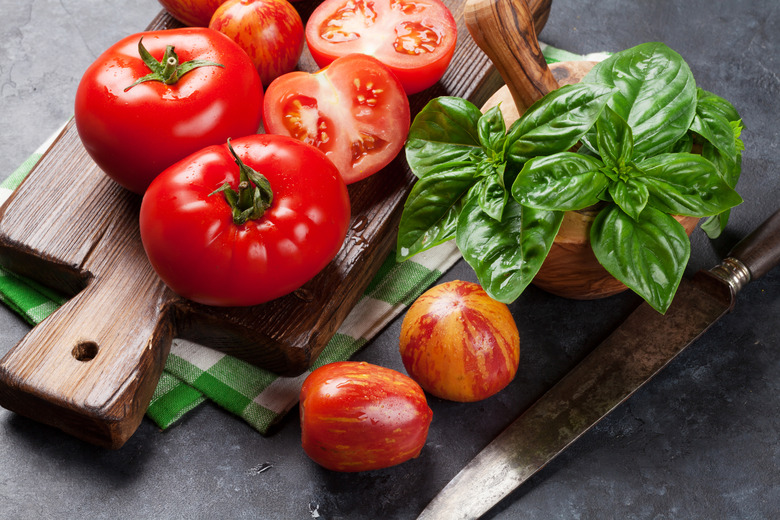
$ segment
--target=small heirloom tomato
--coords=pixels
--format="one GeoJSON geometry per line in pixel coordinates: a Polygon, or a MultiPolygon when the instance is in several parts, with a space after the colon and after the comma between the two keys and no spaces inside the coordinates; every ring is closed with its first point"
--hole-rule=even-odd
{"type": "Polygon", "coordinates": [[[140,228],[143,245],[151,264],[162,280],[178,295],[203,304],[218,306],[245,306],[263,303],[294,291],[321,271],[337,254],[345,239],[350,217],[350,205],[346,187],[334,165],[317,149],[288,137],[262,134],[242,137],[221,145],[207,147],[173,165],[158,176],[144,195],[140,211],[140,228]]]}
{"type": "Polygon", "coordinates": [[[392,161],[403,148],[410,127],[410,113],[409,102],[401,85],[389,69],[376,59],[363,54],[353,54],[335,60],[331,65],[313,74],[301,71],[292,72],[279,77],[268,86],[265,94],[263,119],[265,129],[270,133],[288,135],[319,148],[334,162],[347,184],[353,183],[377,172],[392,161]]]}
{"type": "Polygon", "coordinates": [[[215,11],[225,0],[159,0],[159,2],[166,10],[172,16],[185,25],[190,26],[207,27],[212,16],[215,11]]]}
{"type": "Polygon", "coordinates": [[[225,34],[235,41],[249,56],[256,67],[263,85],[267,86],[276,77],[294,70],[302,53],[304,41],[303,23],[297,10],[286,0],[227,0],[215,12],[209,24],[210,28],[225,34]]]}
{"type": "Polygon", "coordinates": [[[377,469],[393,466],[418,456],[425,444],[432,415],[421,387],[407,376],[395,370],[363,362],[345,361],[326,364],[316,369],[305,380],[300,393],[300,413],[303,449],[311,459],[327,469],[345,472],[353,472],[377,469]]]}
{"type": "Polygon", "coordinates": [[[471,402],[484,399],[500,391],[512,381],[518,369],[520,349],[518,329],[507,306],[489,297],[479,284],[460,281],[451,281],[433,287],[420,296],[410,307],[402,323],[400,339],[400,351],[403,363],[409,375],[431,394],[444,399],[462,402],[471,402]]]}
{"type": "Polygon", "coordinates": [[[313,12],[306,25],[306,40],[314,60],[322,68],[338,57],[353,53],[363,53],[376,57],[390,68],[402,83],[407,94],[417,93],[435,84],[445,72],[454,54],[457,36],[457,25],[449,9],[439,0],[325,0],[313,12]]]}
{"type": "Polygon", "coordinates": [[[78,86],[75,103],[75,121],[80,138],[90,156],[107,175],[129,190],[142,194],[154,177],[175,162],[206,146],[225,142],[227,138],[257,133],[261,120],[263,96],[261,81],[249,57],[227,36],[206,28],[184,28],[134,34],[123,39],[109,48],[88,67],[78,86]]]}

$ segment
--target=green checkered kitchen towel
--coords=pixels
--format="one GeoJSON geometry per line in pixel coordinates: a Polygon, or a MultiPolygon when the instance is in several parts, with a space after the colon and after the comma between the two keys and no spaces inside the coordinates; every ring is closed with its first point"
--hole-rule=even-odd
{"type": "MultiPolygon", "coordinates": [[[[308,372],[294,378],[282,377],[201,345],[175,338],[162,376],[146,414],[164,430],[207,399],[245,420],[251,426],[263,434],[288,411],[297,404],[300,387],[308,372]]],[[[403,263],[397,264],[392,256],[386,260],[358,303],[319,357],[312,369],[330,362],[348,359],[380,331],[461,257],[452,241],[420,254],[403,263]]],[[[64,302],[64,298],[46,287],[0,268],[0,299],[32,325],[39,323],[64,302]]],[[[57,132],[0,185],[0,205],[4,202],[39,160],[59,132],[57,132]]],[[[581,56],[540,44],[548,62],[588,59],[597,61],[606,57],[603,53],[581,56]]]]}

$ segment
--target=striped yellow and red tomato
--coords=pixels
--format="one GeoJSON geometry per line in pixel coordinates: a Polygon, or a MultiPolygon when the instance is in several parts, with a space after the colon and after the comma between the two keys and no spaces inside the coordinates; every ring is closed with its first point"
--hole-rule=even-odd
{"type": "Polygon", "coordinates": [[[462,402],[478,401],[493,395],[507,386],[515,376],[519,363],[519,333],[508,306],[489,297],[479,284],[461,281],[451,281],[431,288],[417,299],[409,309],[403,321],[400,339],[400,351],[404,365],[409,375],[431,394],[444,399],[462,402]]]}
{"type": "Polygon", "coordinates": [[[299,12],[286,0],[227,0],[218,7],[210,20],[209,27],[225,34],[235,41],[251,58],[257,70],[263,85],[267,87],[274,79],[295,69],[302,52],[304,43],[304,27],[299,12]]]}
{"type": "Polygon", "coordinates": [[[396,465],[418,456],[425,443],[432,415],[423,391],[417,383],[399,371],[363,362],[345,361],[327,364],[314,370],[303,383],[300,396],[300,413],[303,448],[309,457],[325,468],[346,473],[377,469],[396,465]]]}

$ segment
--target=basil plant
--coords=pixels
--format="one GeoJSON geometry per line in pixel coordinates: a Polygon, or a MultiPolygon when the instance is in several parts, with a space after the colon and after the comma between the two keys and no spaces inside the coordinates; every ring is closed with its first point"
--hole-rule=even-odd
{"type": "Polygon", "coordinates": [[[691,71],[680,55],[662,43],[647,43],[615,54],[594,66],[581,83],[556,89],[534,104],[507,129],[498,106],[484,113],[467,100],[447,96],[434,99],[413,120],[405,149],[408,164],[418,178],[405,203],[398,232],[396,255],[401,261],[454,237],[461,254],[474,270],[482,286],[496,301],[513,302],[534,278],[551,247],[565,212],[592,207],[601,208],[590,230],[590,242],[596,257],[605,269],[663,314],[670,305],[690,256],[690,239],[673,215],[708,217],[701,227],[713,238],[725,227],[730,209],[743,201],[734,188],[741,172],[741,119],[729,101],[697,87],[691,71]]]}

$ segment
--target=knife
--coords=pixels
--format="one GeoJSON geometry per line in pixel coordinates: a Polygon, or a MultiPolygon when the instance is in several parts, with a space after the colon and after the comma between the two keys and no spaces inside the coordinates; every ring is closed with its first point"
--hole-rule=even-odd
{"type": "Polygon", "coordinates": [[[480,517],[528,479],[640,388],[722,316],[732,309],[737,294],[747,283],[760,277],[780,263],[780,209],[737,245],[717,267],[699,272],[691,279],[683,279],[666,314],[660,314],[644,302],[602,343],[518,418],[458,473],[429,504],[417,519],[471,519],[480,517]]]}

